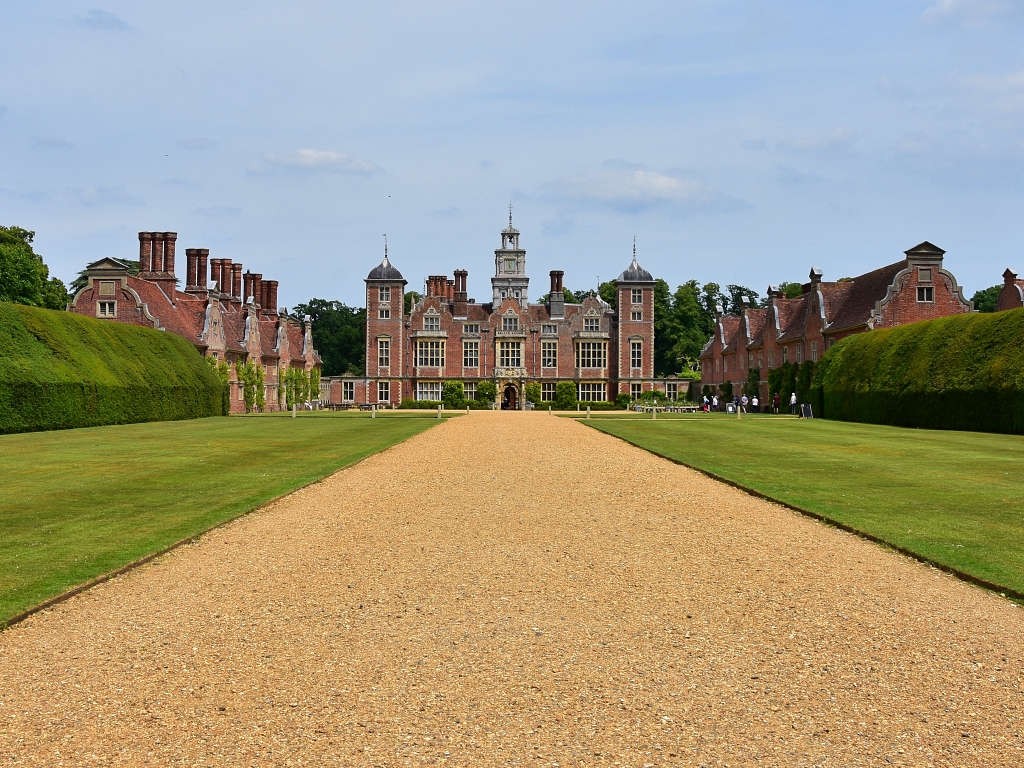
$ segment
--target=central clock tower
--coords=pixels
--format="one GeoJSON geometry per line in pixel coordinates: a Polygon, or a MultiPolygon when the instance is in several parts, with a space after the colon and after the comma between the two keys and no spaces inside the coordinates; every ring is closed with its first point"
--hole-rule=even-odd
{"type": "Polygon", "coordinates": [[[520,232],[512,226],[512,206],[509,205],[509,226],[501,232],[501,247],[495,250],[495,275],[492,279],[493,303],[496,308],[505,298],[514,298],[524,307],[527,303],[528,286],[529,280],[525,271],[525,250],[520,247],[520,232]]]}

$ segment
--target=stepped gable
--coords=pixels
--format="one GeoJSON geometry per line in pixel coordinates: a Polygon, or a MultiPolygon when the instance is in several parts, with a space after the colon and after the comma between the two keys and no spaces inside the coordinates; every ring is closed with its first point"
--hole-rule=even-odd
{"type": "Polygon", "coordinates": [[[907,267],[907,260],[902,260],[851,279],[852,287],[848,289],[839,309],[833,318],[826,316],[829,331],[865,326],[878,302],[885,297],[897,274],[907,267]]]}

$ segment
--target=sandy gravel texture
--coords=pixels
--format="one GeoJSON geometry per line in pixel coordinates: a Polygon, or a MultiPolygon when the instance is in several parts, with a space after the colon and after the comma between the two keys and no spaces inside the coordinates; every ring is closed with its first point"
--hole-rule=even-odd
{"type": "Polygon", "coordinates": [[[1024,610],[905,558],[676,466],[580,424],[542,414],[475,412],[439,426],[149,564],[0,634],[0,765],[661,766],[1024,765],[1021,718],[1024,610]]]}

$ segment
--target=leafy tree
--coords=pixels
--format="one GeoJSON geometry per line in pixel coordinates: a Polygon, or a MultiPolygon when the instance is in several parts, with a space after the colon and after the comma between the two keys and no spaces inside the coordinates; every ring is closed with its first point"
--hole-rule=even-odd
{"type": "Polygon", "coordinates": [[[415,291],[409,291],[404,294],[404,307],[403,309],[405,317],[411,315],[411,310],[414,305],[423,298],[422,294],[415,291]]]}
{"type": "Polygon", "coordinates": [[[16,226],[6,227],[0,225],[0,301],[59,310],[65,309],[69,299],[65,286],[59,279],[50,277],[48,268],[39,255],[34,252],[32,245],[35,233],[16,226]]]}
{"type": "Polygon", "coordinates": [[[980,312],[988,313],[995,312],[999,294],[1002,289],[1003,285],[996,285],[976,292],[972,298],[975,309],[980,312]]]}
{"type": "Polygon", "coordinates": [[[750,397],[757,396],[759,392],[760,372],[760,368],[749,368],[747,379],[743,387],[742,393],[750,397]]]}
{"type": "Polygon", "coordinates": [[[733,391],[733,385],[731,381],[727,381],[720,385],[722,395],[722,399],[726,402],[732,401],[734,396],[733,391]]]}
{"type": "MultiPolygon", "coordinates": [[[[577,303],[576,300],[575,294],[567,288],[563,288],[563,301],[566,303],[577,303]]],[[[536,303],[541,304],[546,304],[550,294],[545,294],[538,298],[536,303]]]]}
{"type": "Polygon", "coordinates": [[[781,282],[778,287],[784,298],[790,299],[799,297],[803,292],[801,283],[781,282]]]}
{"type": "Polygon", "coordinates": [[[729,296],[726,311],[730,313],[739,315],[743,309],[750,307],[757,307],[759,304],[757,292],[743,286],[730,284],[726,286],[729,296]]]}
{"type": "Polygon", "coordinates": [[[729,305],[729,298],[722,293],[719,285],[712,282],[705,284],[701,290],[700,302],[706,312],[713,318],[716,312],[716,307],[721,306],[725,310],[729,305]]]}
{"type": "Polygon", "coordinates": [[[290,367],[284,373],[281,381],[285,395],[285,406],[290,411],[294,405],[308,402],[311,391],[310,378],[302,367],[290,367]]]}
{"type": "Polygon", "coordinates": [[[363,375],[365,356],[365,309],[350,307],[340,302],[313,298],[305,304],[298,304],[293,313],[299,317],[309,316],[312,321],[313,343],[323,362],[323,375],[334,376],[346,374],[363,375]]]}
{"type": "Polygon", "coordinates": [[[631,403],[632,399],[629,393],[620,393],[615,397],[614,401],[617,406],[622,409],[628,409],[631,403]]]}
{"type": "Polygon", "coordinates": [[[607,281],[600,284],[598,290],[598,294],[602,300],[603,300],[614,309],[617,307],[617,290],[613,283],[607,281]]]}
{"type": "Polygon", "coordinates": [[[540,383],[536,382],[528,383],[524,388],[524,396],[527,402],[534,404],[535,406],[540,404],[541,400],[542,391],[540,383]]]}
{"type": "Polygon", "coordinates": [[[571,410],[576,408],[577,404],[577,392],[575,383],[570,381],[561,381],[556,384],[555,397],[552,405],[558,410],[571,410]]]}
{"type": "Polygon", "coordinates": [[[573,303],[581,304],[585,299],[592,296],[594,292],[593,290],[588,290],[584,291],[577,291],[573,292],[573,303]]]}
{"type": "Polygon", "coordinates": [[[807,360],[797,366],[799,368],[796,379],[795,390],[797,394],[799,403],[804,403],[809,401],[814,369],[815,365],[813,361],[807,360]]]}
{"type": "Polygon", "coordinates": [[[449,380],[444,382],[442,390],[442,403],[449,408],[460,408],[465,407],[465,398],[464,383],[461,381],[453,381],[449,380]]]}
{"type": "Polygon", "coordinates": [[[654,317],[654,371],[656,376],[664,376],[676,371],[680,361],[674,359],[674,342],[678,336],[677,320],[672,304],[672,296],[668,283],[662,279],[656,279],[653,291],[654,317]]]}
{"type": "Polygon", "coordinates": [[[497,388],[494,382],[490,381],[482,381],[478,383],[477,392],[477,400],[483,403],[494,403],[497,396],[497,388]]]}
{"type": "Polygon", "coordinates": [[[262,369],[254,364],[251,360],[245,363],[236,362],[236,376],[242,387],[244,407],[247,413],[252,412],[256,405],[256,394],[258,378],[257,373],[257,369],[262,375],[262,369]]]}
{"type": "Polygon", "coordinates": [[[312,368],[309,373],[309,387],[311,399],[318,400],[320,399],[320,370],[317,368],[312,368]]]}
{"type": "Polygon", "coordinates": [[[204,359],[217,373],[223,388],[222,402],[223,408],[223,415],[230,415],[230,372],[229,365],[224,361],[207,355],[204,359]]]}

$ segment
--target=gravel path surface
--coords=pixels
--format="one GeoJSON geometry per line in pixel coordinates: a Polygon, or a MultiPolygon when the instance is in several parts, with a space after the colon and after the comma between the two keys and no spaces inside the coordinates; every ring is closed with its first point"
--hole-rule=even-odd
{"type": "Polygon", "coordinates": [[[116,580],[89,591],[0,635],[0,765],[294,765],[415,766],[905,765],[1024,765],[1021,713],[1024,612],[1006,600],[655,457],[582,425],[541,414],[476,413],[452,420],[116,580]]]}

